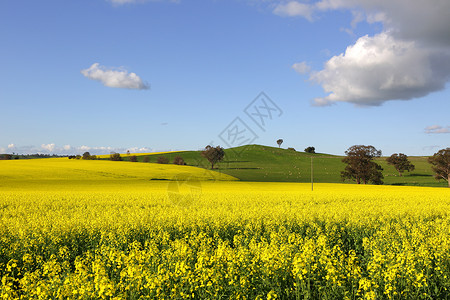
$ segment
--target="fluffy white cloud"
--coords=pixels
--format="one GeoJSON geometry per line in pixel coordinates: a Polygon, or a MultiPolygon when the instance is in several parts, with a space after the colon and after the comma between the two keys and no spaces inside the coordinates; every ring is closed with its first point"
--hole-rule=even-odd
{"type": "MultiPolygon", "coordinates": [[[[348,47],[344,53],[335,56],[326,62],[323,70],[311,73],[311,79],[320,84],[328,95],[314,100],[317,105],[326,105],[341,101],[353,103],[359,105],[379,105],[386,101],[393,100],[407,100],[425,96],[430,93],[444,89],[446,84],[450,79],[450,0],[437,0],[432,2],[424,0],[321,0],[313,3],[301,3],[304,10],[310,12],[306,17],[299,13],[290,16],[302,16],[311,20],[317,14],[330,10],[346,9],[351,11],[353,15],[352,28],[365,19],[368,23],[381,22],[384,26],[384,31],[374,36],[365,36],[358,39],[355,44],[348,47]]],[[[297,6],[291,1],[291,6],[297,6]]]]}
{"type": "Polygon", "coordinates": [[[291,1],[287,3],[281,3],[277,5],[273,11],[274,14],[281,16],[287,16],[291,17],[296,16],[301,16],[311,21],[312,19],[313,7],[310,5],[302,3],[295,1],[291,1]]]}
{"type": "Polygon", "coordinates": [[[445,127],[438,125],[433,125],[425,128],[425,132],[429,134],[434,133],[438,134],[441,133],[450,133],[450,126],[445,127]]]}
{"type": "Polygon", "coordinates": [[[443,89],[450,74],[450,64],[444,62],[450,60],[450,54],[445,54],[439,51],[434,51],[417,47],[416,42],[410,41],[398,40],[387,33],[382,33],[372,37],[366,36],[359,38],[355,44],[348,47],[345,53],[333,57],[327,61],[323,70],[312,74],[311,79],[322,85],[323,89],[330,94],[326,97],[314,99],[317,105],[325,105],[339,101],[349,102],[362,105],[379,105],[385,101],[397,99],[406,100],[427,95],[431,92],[443,89]]]}
{"type": "Polygon", "coordinates": [[[15,144],[10,144],[6,147],[9,149],[14,149],[15,148],[15,144]]]}
{"type": "Polygon", "coordinates": [[[55,144],[53,143],[49,144],[42,144],[41,147],[42,149],[47,151],[49,152],[53,152],[55,149],[55,144]]]}
{"type": "Polygon", "coordinates": [[[81,70],[81,73],[86,77],[92,80],[96,80],[102,82],[102,84],[108,87],[118,88],[135,89],[148,89],[149,85],[143,82],[143,81],[137,74],[133,73],[129,73],[125,70],[121,68],[109,68],[102,66],[98,63],[94,63],[87,69],[81,70]]]}
{"type": "Polygon", "coordinates": [[[311,70],[310,66],[305,62],[299,62],[301,63],[296,63],[292,65],[292,67],[297,73],[301,74],[305,74],[310,72],[311,70]]]}

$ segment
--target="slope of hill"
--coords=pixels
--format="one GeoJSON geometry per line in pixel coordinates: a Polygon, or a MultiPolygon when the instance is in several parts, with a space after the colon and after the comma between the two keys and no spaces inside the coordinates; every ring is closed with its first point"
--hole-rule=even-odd
{"type": "MultiPolygon", "coordinates": [[[[344,157],[326,154],[312,154],[273,147],[258,145],[249,145],[225,150],[225,159],[216,165],[216,171],[233,176],[243,181],[310,182],[311,178],[311,157],[313,161],[314,182],[341,183],[340,172],[345,168],[345,164],[340,160],[344,157]]],[[[384,183],[390,185],[407,185],[443,187],[447,186],[446,182],[439,182],[434,179],[431,167],[426,157],[409,157],[416,168],[412,173],[406,172],[401,178],[394,168],[386,163],[385,158],[379,158],[375,160],[383,167],[384,183]]],[[[201,156],[201,151],[185,151],[160,154],[143,155],[136,157],[142,162],[146,156],[151,162],[155,162],[159,156],[168,157],[171,164],[176,156],[181,156],[188,165],[209,169],[212,167],[207,160],[201,156]]],[[[130,159],[125,155],[124,160],[130,159]]]]}

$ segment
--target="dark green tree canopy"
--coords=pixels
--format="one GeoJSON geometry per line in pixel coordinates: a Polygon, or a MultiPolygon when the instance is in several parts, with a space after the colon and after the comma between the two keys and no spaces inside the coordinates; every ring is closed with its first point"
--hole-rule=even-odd
{"type": "Polygon", "coordinates": [[[280,148],[282,143],[283,143],[283,139],[279,139],[278,138],[277,143],[280,148]]]}
{"type": "Polygon", "coordinates": [[[214,165],[218,162],[222,160],[225,154],[224,150],[223,148],[219,146],[215,147],[209,145],[207,146],[206,146],[204,151],[202,151],[201,155],[207,159],[211,164],[211,169],[214,169],[214,165]]]}
{"type": "Polygon", "coordinates": [[[445,148],[447,149],[442,149],[440,150],[428,159],[428,162],[433,165],[432,169],[435,173],[435,178],[438,180],[443,179],[447,181],[450,188],[450,148],[445,148]]]}
{"type": "Polygon", "coordinates": [[[382,170],[381,166],[374,162],[373,163],[373,158],[381,156],[381,151],[372,146],[358,145],[354,145],[345,152],[346,156],[342,161],[347,164],[344,171],[341,172],[341,176],[343,180],[347,179],[356,181],[358,184],[362,183],[366,184],[370,182],[374,184],[383,184],[382,178],[383,180],[382,170]]]}
{"type": "Polygon", "coordinates": [[[309,153],[315,153],[315,147],[310,146],[306,148],[305,147],[304,152],[309,153]]]}
{"type": "Polygon", "coordinates": [[[406,171],[410,172],[414,170],[415,166],[408,160],[408,156],[402,153],[397,154],[396,152],[386,159],[387,163],[394,166],[397,171],[398,171],[400,176],[403,176],[403,172],[406,171]]]}

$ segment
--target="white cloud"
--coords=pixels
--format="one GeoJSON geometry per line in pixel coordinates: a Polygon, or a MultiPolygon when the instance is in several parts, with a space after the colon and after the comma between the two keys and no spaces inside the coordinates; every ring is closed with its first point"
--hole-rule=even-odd
{"type": "Polygon", "coordinates": [[[397,40],[388,33],[382,33],[372,37],[366,36],[359,38],[355,44],[348,47],[345,53],[333,57],[326,62],[324,69],[311,75],[312,80],[322,85],[323,89],[330,94],[325,97],[315,99],[316,105],[327,105],[338,101],[355,103],[361,105],[379,105],[388,100],[406,100],[427,95],[431,92],[443,89],[450,74],[450,64],[444,62],[450,60],[450,54],[446,55],[438,51],[434,51],[417,47],[416,43],[412,41],[397,40]],[[442,59],[443,63],[439,64],[442,59]]]}
{"type": "Polygon", "coordinates": [[[65,145],[64,144],[63,149],[67,151],[71,150],[72,147],[69,145],[65,145]]]}
{"type": "Polygon", "coordinates": [[[45,150],[49,152],[53,152],[55,148],[55,144],[53,143],[49,144],[42,144],[41,147],[44,151],[45,150]]]}
{"type": "Polygon", "coordinates": [[[10,144],[6,147],[9,149],[14,149],[15,148],[15,144],[10,144]]]}
{"type": "Polygon", "coordinates": [[[433,125],[425,128],[425,132],[429,134],[434,134],[432,133],[439,134],[446,133],[450,133],[450,126],[445,127],[438,125],[433,125]]]}
{"type": "Polygon", "coordinates": [[[118,88],[135,89],[148,89],[149,85],[143,82],[141,78],[137,74],[133,73],[129,73],[125,70],[121,68],[109,68],[102,66],[98,63],[94,63],[87,69],[81,70],[81,73],[86,77],[92,80],[96,80],[102,82],[102,84],[108,87],[118,88]]]}
{"type": "Polygon", "coordinates": [[[301,63],[296,63],[292,65],[292,67],[297,73],[301,74],[305,74],[310,72],[311,71],[311,67],[305,62],[299,62],[301,63]]]}
{"type": "MultiPolygon", "coordinates": [[[[303,11],[309,13],[285,13],[284,16],[302,16],[310,20],[315,19],[318,14],[333,10],[349,10],[352,14],[351,29],[343,29],[350,33],[363,20],[369,23],[381,22],[384,28],[382,32],[372,37],[366,36],[359,38],[354,45],[350,45],[344,53],[335,56],[326,62],[323,70],[312,73],[311,79],[322,85],[325,92],[330,93],[326,96],[314,99],[317,105],[325,105],[337,102],[350,102],[359,105],[381,105],[384,101],[395,100],[406,100],[422,97],[445,88],[446,83],[450,80],[450,0],[437,0],[432,2],[424,0],[321,0],[301,5],[303,11]]],[[[288,8],[286,2],[282,2],[277,7],[288,8]]]]}
{"type": "Polygon", "coordinates": [[[306,4],[295,1],[291,1],[287,3],[281,3],[277,5],[273,11],[274,14],[281,16],[289,16],[287,17],[301,16],[311,21],[312,19],[312,15],[313,9],[311,5],[306,4]]]}

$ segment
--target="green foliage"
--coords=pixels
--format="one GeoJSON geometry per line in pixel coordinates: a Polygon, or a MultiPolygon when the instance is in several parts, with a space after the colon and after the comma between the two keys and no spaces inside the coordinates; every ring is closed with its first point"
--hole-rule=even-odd
{"type": "Polygon", "coordinates": [[[428,159],[429,163],[433,165],[432,169],[435,173],[434,177],[438,180],[443,179],[448,182],[449,188],[450,186],[450,148],[445,148],[447,149],[442,149],[440,150],[431,157],[428,159]]]}
{"type": "Polygon", "coordinates": [[[167,164],[169,163],[169,159],[168,158],[164,156],[161,156],[157,158],[157,163],[162,164],[167,164]]]}
{"type": "Polygon", "coordinates": [[[372,161],[375,157],[381,157],[381,151],[372,146],[358,145],[354,145],[345,152],[346,156],[342,161],[347,164],[344,171],[341,172],[341,176],[343,180],[349,179],[357,182],[357,184],[363,183],[366,184],[370,182],[374,184],[383,184],[383,180],[382,167],[376,163],[372,161]]]}
{"type": "Polygon", "coordinates": [[[136,155],[133,155],[129,157],[129,160],[132,162],[137,162],[138,160],[136,155]]]}
{"type": "Polygon", "coordinates": [[[400,176],[403,176],[403,172],[406,171],[410,172],[414,170],[415,166],[408,160],[408,156],[402,153],[396,154],[398,153],[394,153],[390,157],[386,159],[387,163],[394,166],[397,171],[398,171],[400,176]]]}
{"type": "Polygon", "coordinates": [[[173,161],[173,164],[180,165],[186,165],[185,161],[184,160],[181,156],[176,156],[173,161]]]}
{"type": "Polygon", "coordinates": [[[114,161],[122,161],[122,158],[120,154],[118,153],[111,153],[110,156],[109,160],[114,161]]]}
{"type": "Polygon", "coordinates": [[[309,153],[315,153],[315,147],[310,146],[306,148],[305,147],[304,152],[309,153]]]}
{"type": "Polygon", "coordinates": [[[215,147],[209,145],[207,146],[206,146],[204,151],[202,151],[202,156],[206,158],[210,163],[211,165],[211,169],[214,169],[214,165],[218,162],[222,160],[224,157],[225,153],[223,148],[219,146],[215,147]]]}
{"type": "Polygon", "coordinates": [[[279,139],[278,138],[277,143],[280,149],[282,142],[283,144],[283,139],[279,139]]]}

